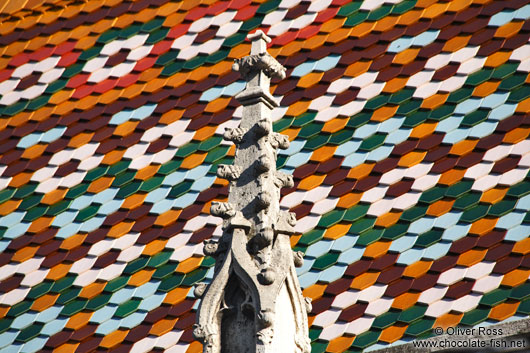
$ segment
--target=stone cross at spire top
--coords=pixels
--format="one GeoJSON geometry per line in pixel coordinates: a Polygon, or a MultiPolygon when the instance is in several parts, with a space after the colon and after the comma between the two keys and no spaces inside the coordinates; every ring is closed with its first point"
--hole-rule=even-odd
{"type": "Polygon", "coordinates": [[[204,253],[217,259],[213,279],[209,286],[199,284],[194,292],[203,299],[198,309],[197,324],[194,330],[195,337],[202,341],[205,353],[309,353],[311,349],[308,334],[307,312],[311,310],[310,301],[303,298],[294,266],[303,265],[302,252],[294,253],[291,249],[289,237],[295,233],[296,215],[280,209],[280,188],[294,186],[293,176],[276,170],[277,148],[286,149],[290,146],[288,137],[273,131],[271,112],[278,104],[269,91],[271,78],[285,78],[285,68],[265,50],[270,39],[261,30],[248,36],[252,43],[250,55],[234,61],[233,67],[247,81],[246,88],[235,97],[244,106],[241,122],[237,128],[225,130],[224,139],[235,143],[236,149],[233,165],[218,165],[217,175],[230,181],[228,202],[212,202],[211,214],[223,218],[223,234],[218,242],[207,240],[204,247],[204,253]]]}

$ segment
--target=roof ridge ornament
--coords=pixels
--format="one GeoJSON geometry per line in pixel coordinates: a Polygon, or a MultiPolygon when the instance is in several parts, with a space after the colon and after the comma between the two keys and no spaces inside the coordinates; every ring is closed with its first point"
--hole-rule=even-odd
{"type": "Polygon", "coordinates": [[[295,234],[296,215],[280,209],[280,188],[293,186],[293,176],[276,171],[277,149],[289,147],[289,138],[273,131],[271,112],[278,104],[270,92],[270,78],[285,78],[285,68],[265,50],[271,40],[263,31],[259,30],[247,37],[252,42],[250,55],[234,62],[233,69],[240,72],[247,82],[245,90],[235,96],[243,106],[243,115],[239,127],[225,131],[224,138],[236,144],[236,151],[233,165],[219,165],[218,176],[230,180],[228,202],[212,202],[211,214],[224,218],[223,233],[217,244],[208,239],[205,245],[205,253],[215,256],[216,262],[213,280],[208,286],[199,285],[195,293],[202,298],[199,308],[194,334],[202,342],[204,353],[225,353],[240,352],[263,353],[309,353],[311,349],[308,334],[307,301],[302,295],[295,269],[303,263],[302,254],[293,254],[290,243],[290,236],[295,234]]]}

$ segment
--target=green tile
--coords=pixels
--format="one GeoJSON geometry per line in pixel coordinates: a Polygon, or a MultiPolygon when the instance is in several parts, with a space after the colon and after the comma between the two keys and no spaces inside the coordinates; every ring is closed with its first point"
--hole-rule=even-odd
{"type": "Polygon", "coordinates": [[[395,14],[403,14],[413,8],[414,8],[415,5],[417,1],[415,0],[412,0],[408,1],[404,1],[397,4],[393,7],[392,13],[395,14]]]}
{"type": "Polygon", "coordinates": [[[491,308],[483,306],[475,309],[469,312],[465,313],[463,317],[460,322],[461,325],[472,326],[474,326],[482,322],[487,319],[490,312],[491,308]]]}
{"type": "Polygon", "coordinates": [[[477,72],[470,75],[467,79],[465,84],[469,86],[477,86],[489,80],[491,77],[493,73],[493,69],[482,69],[477,72]]]}
{"type": "Polygon", "coordinates": [[[150,192],[158,188],[162,183],[164,179],[164,176],[160,176],[156,175],[143,182],[140,188],[140,191],[145,192],[150,192]]]}
{"type": "Polygon", "coordinates": [[[104,176],[107,171],[108,171],[110,167],[108,166],[98,166],[88,172],[84,179],[84,181],[91,182],[98,179],[103,176],[104,176]]]}
{"type": "Polygon", "coordinates": [[[108,175],[116,176],[126,170],[128,170],[127,169],[131,162],[130,160],[122,160],[114,164],[108,169],[107,174],[108,175]]]}
{"type": "Polygon", "coordinates": [[[510,294],[509,296],[514,299],[519,300],[519,301],[524,300],[530,297],[530,283],[527,282],[519,286],[512,289],[510,294]]]}
{"type": "Polygon", "coordinates": [[[331,135],[331,137],[329,141],[330,144],[337,145],[341,145],[352,139],[353,135],[355,131],[351,129],[346,128],[344,129],[339,131],[331,135]]]}
{"type": "Polygon", "coordinates": [[[29,110],[34,111],[46,105],[47,104],[49,100],[51,95],[49,93],[48,95],[46,91],[42,95],[35,98],[28,102],[26,109],[29,110]]]}
{"type": "Polygon", "coordinates": [[[365,139],[364,139],[359,148],[360,150],[371,151],[382,145],[383,145],[384,141],[385,141],[386,135],[377,133],[365,139]]]}
{"type": "Polygon", "coordinates": [[[28,299],[34,300],[42,296],[47,293],[51,290],[53,286],[53,282],[48,281],[44,281],[34,286],[30,291],[27,296],[28,299]]]}
{"type": "Polygon", "coordinates": [[[73,187],[69,189],[69,190],[65,196],[65,198],[72,200],[78,197],[86,192],[89,186],[88,182],[83,184],[80,184],[73,187]]]}
{"type": "Polygon", "coordinates": [[[442,238],[443,232],[436,230],[431,230],[427,232],[420,235],[417,239],[414,245],[417,246],[426,248],[436,243],[442,238]]]}
{"type": "Polygon", "coordinates": [[[95,311],[107,305],[109,302],[112,296],[112,294],[108,293],[101,293],[96,297],[88,301],[86,308],[88,310],[95,311]]]}
{"type": "Polygon", "coordinates": [[[28,222],[32,222],[42,216],[48,211],[49,207],[47,206],[40,205],[35,207],[34,207],[27,211],[26,215],[24,216],[23,221],[28,222]]]}
{"type": "Polygon", "coordinates": [[[522,315],[529,316],[530,316],[530,298],[529,298],[522,301],[521,302],[517,309],[517,313],[522,315]]]}
{"type": "Polygon", "coordinates": [[[182,282],[182,285],[188,286],[192,286],[201,281],[205,278],[207,271],[208,270],[200,268],[186,274],[182,282]]]}
{"type": "Polygon", "coordinates": [[[434,187],[422,193],[421,198],[420,196],[420,201],[426,203],[431,204],[443,198],[447,189],[444,187],[434,187]]]}
{"type": "MultiPolygon", "coordinates": [[[[388,102],[392,104],[400,105],[410,100],[412,97],[415,90],[413,89],[409,89],[405,88],[393,94],[392,94],[388,102]]],[[[421,103],[421,102],[417,100],[413,100],[411,101],[413,105],[419,107],[418,103],[422,104],[421,103]]]]}
{"type": "Polygon", "coordinates": [[[162,165],[158,171],[157,174],[166,175],[168,175],[172,173],[178,169],[182,161],[180,160],[172,160],[162,165]]]}
{"type": "Polygon", "coordinates": [[[79,312],[85,309],[86,305],[88,301],[86,299],[82,299],[78,298],[78,299],[69,303],[65,306],[61,312],[61,315],[70,316],[74,315],[79,312]]]}
{"type": "Polygon", "coordinates": [[[377,241],[382,237],[384,230],[385,229],[371,229],[361,234],[360,235],[358,241],[357,240],[356,245],[361,246],[367,246],[377,241]]]}
{"type": "Polygon", "coordinates": [[[150,33],[150,34],[145,43],[147,45],[152,45],[157,43],[161,41],[166,37],[169,32],[169,28],[161,28],[150,33]]]}
{"type": "Polygon", "coordinates": [[[278,7],[281,2],[281,0],[271,0],[261,4],[259,8],[257,9],[256,13],[260,14],[265,15],[273,11],[278,8],[278,7]]]}
{"type": "Polygon", "coordinates": [[[123,187],[121,187],[116,196],[118,198],[125,199],[130,196],[136,193],[140,188],[143,182],[139,180],[135,180],[123,187]]]}
{"type": "Polygon", "coordinates": [[[423,217],[426,213],[429,207],[417,205],[403,212],[400,218],[400,220],[408,222],[412,222],[423,217]]]}
{"type": "Polygon", "coordinates": [[[352,27],[357,25],[365,21],[368,17],[369,13],[365,11],[362,11],[354,13],[346,18],[346,20],[343,25],[345,27],[352,27]]]}
{"type": "Polygon", "coordinates": [[[35,194],[28,197],[24,198],[22,202],[19,206],[18,209],[23,210],[28,210],[33,207],[37,206],[43,198],[44,194],[35,194]]]}
{"type": "Polygon", "coordinates": [[[470,190],[473,184],[473,181],[462,181],[448,187],[445,192],[445,196],[455,198],[457,198],[464,194],[470,190]]]}
{"type": "Polygon", "coordinates": [[[25,100],[20,100],[20,101],[4,108],[2,115],[6,115],[13,116],[25,110],[29,103],[29,101],[25,100]]]}
{"type": "Polygon", "coordinates": [[[173,251],[171,250],[165,250],[151,257],[148,262],[146,266],[152,268],[157,268],[165,264],[169,259],[173,253],[173,251]]]}
{"type": "MultiPolygon", "coordinates": [[[[302,127],[314,121],[315,116],[316,118],[316,113],[314,112],[306,112],[294,118],[293,123],[292,122],[293,127],[302,127]]],[[[319,124],[318,122],[315,123],[319,124]]]]}
{"type": "Polygon", "coordinates": [[[83,50],[78,58],[78,63],[82,61],[87,61],[98,56],[102,48],[103,47],[97,46],[96,46],[83,50]]]}
{"type": "Polygon", "coordinates": [[[495,204],[491,206],[488,212],[488,215],[490,215],[494,217],[500,217],[509,213],[513,210],[517,202],[517,199],[515,199],[507,198],[502,200],[495,204]]]}
{"type": "Polygon", "coordinates": [[[336,209],[329,212],[322,216],[318,224],[319,227],[329,228],[342,220],[346,211],[347,210],[336,209]]]}
{"type": "Polygon", "coordinates": [[[398,319],[401,312],[399,312],[389,311],[377,317],[374,321],[372,325],[373,328],[380,329],[382,330],[395,324],[398,319]]]}
{"type": "Polygon", "coordinates": [[[262,15],[255,14],[255,16],[248,20],[244,22],[242,26],[240,27],[239,32],[245,32],[247,33],[260,26],[262,22],[264,16],[262,15]]]}
{"type": "Polygon", "coordinates": [[[153,275],[153,278],[161,280],[162,279],[169,275],[173,275],[178,264],[176,263],[167,263],[157,268],[157,269],[153,275]]]}
{"type": "Polygon", "coordinates": [[[444,120],[444,119],[449,117],[454,112],[456,105],[452,104],[445,104],[440,107],[432,111],[429,117],[431,119],[433,119],[439,121],[444,120]]]}
{"type": "Polygon", "coordinates": [[[39,335],[39,334],[42,329],[44,325],[45,324],[39,323],[35,323],[21,330],[19,334],[17,335],[16,340],[16,341],[23,342],[27,342],[39,335]]]}
{"type": "Polygon", "coordinates": [[[482,195],[480,192],[475,192],[471,191],[462,195],[458,198],[455,201],[453,205],[453,209],[462,210],[464,210],[470,208],[474,206],[479,202],[482,195]]]}
{"type": "Polygon", "coordinates": [[[309,337],[311,341],[313,341],[317,340],[321,333],[323,329],[315,327],[310,327],[309,330],[309,337]]]}
{"type": "Polygon", "coordinates": [[[451,93],[447,99],[446,103],[454,103],[456,104],[461,102],[467,99],[472,95],[474,87],[472,88],[466,87],[464,87],[460,89],[451,93]]]}
{"type": "Polygon", "coordinates": [[[469,128],[474,126],[486,120],[490,111],[490,110],[483,109],[479,109],[477,110],[472,112],[465,116],[460,125],[469,128]]]}
{"type": "Polygon", "coordinates": [[[158,17],[158,16],[152,20],[142,24],[140,30],[144,32],[149,33],[154,31],[160,28],[163,24],[166,18],[162,17],[158,17]]]}
{"type": "Polygon", "coordinates": [[[306,125],[302,127],[297,136],[297,138],[304,139],[308,139],[312,137],[320,134],[323,126],[324,125],[318,122],[313,122],[311,123],[306,125]]]}
{"type": "Polygon", "coordinates": [[[114,29],[112,28],[105,31],[105,32],[101,34],[97,41],[99,43],[105,44],[110,42],[116,39],[120,33],[121,31],[121,29],[114,29]]]}
{"type": "Polygon", "coordinates": [[[54,282],[52,287],[50,291],[54,293],[61,293],[67,289],[71,287],[77,276],[70,274],[54,282]]]}
{"type": "Polygon", "coordinates": [[[134,178],[136,174],[136,171],[130,170],[126,170],[116,175],[115,179],[113,180],[112,185],[114,187],[122,187],[131,182],[134,178]]]}
{"type": "Polygon", "coordinates": [[[6,331],[11,328],[12,322],[13,324],[14,319],[9,318],[5,318],[0,320],[0,333],[2,333],[6,331]]]}
{"type": "Polygon", "coordinates": [[[375,225],[376,218],[371,218],[365,217],[353,223],[348,233],[357,234],[361,233],[373,227],[374,223],[375,225]]]}
{"type": "Polygon", "coordinates": [[[521,101],[524,100],[530,96],[530,85],[526,84],[525,84],[514,90],[512,90],[506,102],[517,103],[521,101]]]}
{"type": "Polygon", "coordinates": [[[32,193],[33,193],[36,188],[37,188],[38,184],[31,182],[21,187],[16,189],[15,193],[12,198],[19,199],[23,199],[25,198],[32,193]]]}
{"type": "Polygon", "coordinates": [[[304,147],[304,149],[311,150],[315,150],[327,144],[331,137],[331,135],[327,134],[319,134],[310,138],[309,137],[304,147]]]}
{"type": "Polygon", "coordinates": [[[47,215],[50,216],[55,216],[61,213],[67,209],[68,209],[73,200],[71,200],[65,199],[49,207],[47,211],[47,215]]]}
{"type": "Polygon", "coordinates": [[[127,275],[133,274],[146,267],[150,259],[149,257],[142,256],[128,263],[123,272],[125,274],[129,274],[127,275]]]}
{"type": "Polygon", "coordinates": [[[81,291],[81,288],[77,287],[70,287],[61,292],[60,296],[57,298],[56,303],[59,305],[64,305],[71,302],[76,299],[79,295],[81,291]]]}
{"type": "Polygon", "coordinates": [[[370,121],[371,115],[371,114],[364,113],[360,113],[350,118],[346,126],[354,129],[358,128],[370,121]]]}
{"type": "Polygon", "coordinates": [[[403,104],[400,104],[400,105],[396,113],[397,114],[406,116],[418,110],[422,104],[422,100],[416,99],[412,99],[403,104]]]}
{"type": "Polygon", "coordinates": [[[280,132],[290,127],[292,124],[294,120],[294,118],[285,116],[282,119],[278,120],[273,123],[273,131],[278,132],[280,132]]]}
{"type": "Polygon", "coordinates": [[[403,123],[402,128],[413,128],[423,123],[428,119],[431,112],[430,110],[419,110],[415,112],[408,115],[403,123]]]}
{"type": "Polygon", "coordinates": [[[506,196],[508,196],[520,198],[530,193],[530,182],[523,181],[513,186],[507,191],[506,196]]]}
{"type": "Polygon", "coordinates": [[[207,152],[218,146],[223,140],[223,138],[218,136],[214,136],[199,144],[198,150],[202,151],[207,152]]]}
{"type": "MultiPolygon", "coordinates": [[[[177,61],[175,62],[167,63],[165,64],[161,73],[162,76],[171,76],[182,70],[185,62],[181,61],[177,61]]],[[[168,58],[174,59],[175,58],[175,54],[172,55],[174,56],[168,58]]],[[[158,60],[157,63],[158,65],[158,60]]]]}
{"type": "Polygon", "coordinates": [[[115,316],[120,318],[124,318],[132,313],[137,310],[141,302],[141,300],[135,299],[131,299],[121,304],[116,311],[114,315],[115,316]]]}
{"type": "Polygon", "coordinates": [[[515,73],[520,63],[516,62],[509,62],[509,61],[504,64],[494,69],[492,76],[493,79],[502,80],[515,73]]]}
{"type": "Polygon", "coordinates": [[[246,35],[247,34],[240,31],[239,32],[229,37],[224,41],[222,46],[227,48],[231,48],[245,41],[246,35]]]}
{"type": "Polygon", "coordinates": [[[326,349],[329,343],[330,342],[319,340],[316,341],[311,343],[311,353],[322,353],[326,352],[326,349]]]}
{"type": "Polygon", "coordinates": [[[361,1],[351,1],[340,8],[337,14],[337,16],[347,17],[351,15],[359,10],[362,3],[361,1]]]}
{"type": "Polygon", "coordinates": [[[66,68],[62,75],[63,78],[68,78],[68,79],[80,73],[84,67],[85,66],[85,62],[81,61],[66,67],[66,68]]]}
{"type": "Polygon", "coordinates": [[[415,336],[415,337],[422,336],[426,334],[432,333],[432,328],[435,321],[434,319],[423,318],[423,319],[417,321],[410,324],[407,328],[405,332],[406,335],[415,336]]]}
{"type": "Polygon", "coordinates": [[[381,332],[373,330],[369,330],[369,331],[363,333],[357,336],[352,344],[352,346],[360,348],[365,348],[377,342],[380,336],[381,332]]]}
{"type": "Polygon", "coordinates": [[[125,276],[121,276],[119,277],[114,279],[108,282],[104,289],[105,292],[109,293],[113,293],[126,286],[127,283],[129,279],[130,278],[125,276]]]}
{"type": "Polygon", "coordinates": [[[334,252],[330,252],[316,259],[312,266],[312,268],[318,271],[322,271],[334,265],[337,261],[340,254],[334,252]]]}
{"type": "Polygon", "coordinates": [[[424,316],[428,306],[424,305],[414,305],[414,306],[402,312],[399,316],[398,320],[402,322],[409,323],[410,323],[424,316]]]}
{"type": "Polygon", "coordinates": [[[503,303],[507,299],[510,294],[512,289],[510,288],[498,288],[484,295],[481,299],[479,303],[479,304],[484,305],[491,307],[497,306],[498,304],[503,303]]]}
{"type": "Polygon", "coordinates": [[[17,190],[18,189],[11,188],[7,188],[1,191],[0,192],[0,204],[12,198],[15,194],[17,190]]]}
{"type": "Polygon", "coordinates": [[[498,88],[500,90],[504,90],[509,91],[513,90],[522,85],[523,85],[526,80],[527,74],[519,73],[517,73],[503,80],[500,84],[498,88]]]}
{"type": "Polygon", "coordinates": [[[99,205],[90,205],[82,210],[78,213],[75,219],[76,222],[83,222],[95,216],[100,207],[99,205]]]}
{"type": "Polygon", "coordinates": [[[399,222],[394,225],[389,227],[389,228],[384,229],[384,232],[382,238],[388,240],[395,240],[401,237],[407,233],[409,226],[409,224],[403,223],[399,223],[399,222]]]}
{"type": "Polygon", "coordinates": [[[463,213],[460,218],[460,221],[465,222],[471,223],[486,216],[490,207],[490,205],[483,204],[479,204],[479,205],[474,206],[463,213]]]}
{"type": "Polygon", "coordinates": [[[369,100],[366,104],[364,108],[364,109],[369,110],[375,110],[387,104],[391,97],[390,95],[381,94],[369,100]]]}
{"type": "Polygon", "coordinates": [[[29,301],[25,300],[12,306],[11,307],[7,314],[7,316],[12,317],[17,317],[29,311],[33,303],[29,301]]]}
{"type": "Polygon", "coordinates": [[[203,163],[207,163],[211,164],[216,162],[220,159],[224,157],[225,157],[229,150],[230,146],[219,146],[210,151],[209,151],[203,163]]]}
{"type": "Polygon", "coordinates": [[[393,8],[393,5],[384,5],[380,7],[370,12],[370,13],[367,20],[370,21],[377,21],[390,14],[393,8]]]}
{"type": "Polygon", "coordinates": [[[133,24],[125,27],[125,28],[120,31],[119,37],[124,38],[122,39],[127,39],[138,33],[141,29],[142,28],[142,24],[133,22],[133,24]]]}
{"type": "Polygon", "coordinates": [[[326,229],[316,228],[308,232],[304,233],[298,242],[300,245],[304,245],[309,246],[322,239],[326,229]]]}
{"type": "Polygon", "coordinates": [[[187,144],[179,148],[174,156],[184,158],[196,152],[200,143],[195,141],[192,141],[187,144]]]}
{"type": "Polygon", "coordinates": [[[186,180],[174,186],[169,193],[168,196],[172,198],[176,198],[188,192],[193,184],[193,181],[186,180]]]}

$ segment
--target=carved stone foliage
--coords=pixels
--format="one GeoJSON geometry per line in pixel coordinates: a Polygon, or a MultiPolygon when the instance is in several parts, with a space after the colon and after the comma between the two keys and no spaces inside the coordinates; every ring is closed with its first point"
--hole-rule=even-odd
{"type": "Polygon", "coordinates": [[[204,254],[216,257],[216,263],[213,281],[206,287],[200,284],[195,290],[195,295],[202,298],[198,311],[198,318],[194,334],[204,345],[204,352],[221,353],[244,352],[255,353],[290,352],[310,353],[307,318],[307,302],[302,296],[294,267],[303,265],[303,253],[292,253],[289,236],[295,234],[296,219],[295,214],[279,210],[280,188],[293,186],[292,176],[275,170],[277,148],[289,148],[289,139],[285,136],[272,131],[271,109],[277,104],[269,93],[270,79],[256,80],[255,76],[263,74],[267,77],[284,77],[285,69],[265,51],[268,38],[259,31],[249,37],[252,41],[251,55],[235,62],[234,69],[239,71],[247,81],[247,88],[237,96],[243,106],[243,117],[239,128],[225,130],[224,138],[237,144],[234,165],[220,165],[216,173],[220,177],[230,180],[228,202],[212,202],[210,214],[224,218],[223,234],[218,242],[205,241],[204,254]]]}

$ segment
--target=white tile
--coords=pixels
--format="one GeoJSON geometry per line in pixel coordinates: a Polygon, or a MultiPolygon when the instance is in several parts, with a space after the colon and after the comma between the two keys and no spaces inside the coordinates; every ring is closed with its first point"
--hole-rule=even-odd
{"type": "Polygon", "coordinates": [[[44,92],[47,87],[47,85],[38,83],[38,84],[32,86],[28,88],[21,92],[20,98],[24,98],[30,100],[35,98],[39,96],[44,92]]]}
{"type": "Polygon", "coordinates": [[[283,197],[280,202],[280,206],[282,206],[290,209],[302,203],[304,200],[306,193],[305,191],[298,190],[293,192],[292,192],[283,197]]]}
{"type": "Polygon", "coordinates": [[[280,10],[273,11],[267,14],[264,18],[262,22],[262,25],[269,25],[271,26],[276,24],[282,21],[286,14],[287,14],[288,10],[284,9],[280,10]]]}
{"type": "Polygon", "coordinates": [[[112,68],[101,68],[90,74],[90,75],[87,81],[97,83],[102,81],[108,78],[111,72],[112,68]]]}
{"type": "Polygon", "coordinates": [[[405,210],[416,204],[419,200],[421,196],[421,193],[413,193],[409,192],[409,193],[404,194],[395,199],[394,200],[394,205],[393,207],[399,210],[405,210]]]}
{"type": "Polygon", "coordinates": [[[5,94],[0,98],[0,105],[3,105],[8,106],[20,100],[21,96],[22,96],[22,92],[17,91],[13,91],[5,94]]]}
{"type": "Polygon", "coordinates": [[[395,201],[392,199],[381,199],[371,204],[369,209],[367,212],[367,214],[376,216],[380,216],[388,212],[393,208],[395,201]]]}
{"type": "Polygon", "coordinates": [[[214,19],[210,16],[206,16],[199,19],[193,22],[189,28],[188,32],[193,33],[199,33],[203,31],[209,27],[213,20],[214,19]]]}
{"type": "Polygon", "coordinates": [[[314,0],[310,2],[312,3],[311,4],[308,9],[308,12],[317,12],[317,13],[324,10],[328,8],[332,2],[332,0],[314,0]]]}
{"type": "Polygon", "coordinates": [[[227,23],[231,22],[236,15],[238,11],[231,10],[227,10],[217,15],[212,18],[211,26],[221,26],[227,23]]]}
{"type": "Polygon", "coordinates": [[[428,82],[417,88],[413,95],[415,97],[422,98],[424,99],[429,97],[435,94],[439,89],[442,83],[438,82],[428,82]]]}
{"type": "Polygon", "coordinates": [[[362,198],[361,196],[361,201],[370,202],[374,202],[383,198],[389,187],[385,186],[376,186],[378,187],[374,187],[363,193],[362,198]]]}
{"type": "Polygon", "coordinates": [[[365,99],[368,100],[376,96],[381,92],[385,85],[385,83],[373,83],[369,85],[362,88],[361,89],[358,94],[357,98],[361,99],[365,99]]]}
{"type": "Polygon", "coordinates": [[[364,332],[368,331],[372,324],[375,319],[374,317],[360,317],[352,322],[348,324],[348,325],[345,332],[347,332],[355,335],[359,335],[364,332]]]}
{"type": "Polygon", "coordinates": [[[483,192],[488,190],[492,188],[498,184],[501,178],[501,176],[495,175],[487,175],[485,176],[480,178],[476,180],[473,184],[471,188],[473,190],[478,190],[483,192]]]}
{"type": "Polygon", "coordinates": [[[149,34],[137,34],[130,38],[129,38],[123,42],[123,44],[122,48],[130,49],[130,50],[134,49],[143,45],[149,36],[149,34]]]}
{"type": "Polygon", "coordinates": [[[406,170],[405,168],[401,168],[399,167],[383,174],[379,182],[381,184],[387,185],[391,185],[402,179],[405,174],[406,170]]]}
{"type": "Polygon", "coordinates": [[[418,297],[418,302],[421,303],[429,304],[429,305],[443,298],[448,289],[448,287],[444,286],[436,286],[426,290],[421,293],[419,299],[418,297]]]}
{"type": "Polygon", "coordinates": [[[316,19],[317,15],[316,13],[306,13],[294,19],[290,27],[296,29],[300,29],[304,28],[312,23],[316,19]]]}
{"type": "Polygon", "coordinates": [[[498,288],[504,276],[502,275],[492,274],[494,275],[489,275],[481,278],[476,281],[472,289],[474,292],[483,293],[487,293],[494,289],[498,288]]]}
{"type": "Polygon", "coordinates": [[[483,160],[488,161],[494,162],[500,160],[504,158],[510,154],[512,150],[514,145],[511,145],[503,144],[498,146],[497,146],[487,151],[483,157],[483,160]]]}
{"type": "Polygon", "coordinates": [[[467,169],[464,175],[465,178],[478,179],[486,175],[490,172],[493,167],[494,164],[492,163],[485,162],[481,162],[467,169]]]}
{"type": "Polygon", "coordinates": [[[511,186],[521,181],[525,178],[528,173],[529,169],[527,168],[521,168],[517,167],[519,168],[513,169],[503,174],[499,181],[499,184],[511,186]]]}
{"type": "MultiPolygon", "coordinates": [[[[302,201],[312,202],[314,203],[327,197],[332,189],[332,186],[325,185],[321,185],[311,190],[307,191],[303,197],[302,201]]],[[[300,191],[296,191],[297,193],[300,191]]]]}
{"type": "Polygon", "coordinates": [[[326,198],[315,203],[311,210],[312,213],[318,214],[322,215],[334,209],[337,204],[339,200],[339,198],[326,198]]]}
{"type": "Polygon", "coordinates": [[[478,295],[473,293],[464,296],[454,301],[452,306],[452,310],[457,312],[464,313],[469,311],[477,307],[479,303],[482,298],[482,295],[478,295]]]}
{"type": "Polygon", "coordinates": [[[169,332],[168,332],[159,337],[157,342],[156,342],[155,346],[158,347],[166,349],[170,348],[178,342],[183,333],[183,331],[178,330],[174,330],[169,332]]]}
{"type": "Polygon", "coordinates": [[[335,310],[332,309],[324,311],[316,316],[312,324],[323,328],[328,326],[336,322],[342,311],[343,310],[335,310]]]}
{"type": "Polygon", "coordinates": [[[143,245],[135,245],[128,248],[121,252],[117,259],[119,261],[129,262],[139,257],[141,254],[145,246],[143,245]]]}
{"type": "Polygon", "coordinates": [[[114,238],[108,238],[100,241],[92,245],[88,252],[89,255],[98,256],[100,256],[109,251],[112,247],[114,242],[114,238]]]}
{"type": "Polygon", "coordinates": [[[138,61],[142,59],[148,55],[151,51],[153,47],[153,45],[144,45],[146,46],[141,46],[132,50],[127,56],[127,60],[136,61],[138,61]]]}
{"type": "Polygon", "coordinates": [[[98,276],[98,279],[101,279],[106,281],[110,281],[116,278],[122,274],[127,265],[128,264],[123,262],[119,262],[117,263],[113,263],[106,267],[101,270],[98,276]]]}
{"type": "Polygon", "coordinates": [[[107,43],[103,48],[100,53],[100,55],[104,55],[111,56],[117,53],[123,47],[125,40],[114,40],[114,41],[107,43]]]}
{"type": "Polygon", "coordinates": [[[136,62],[128,63],[130,62],[123,62],[111,68],[110,75],[110,76],[115,77],[120,77],[124,76],[129,73],[133,70],[136,64],[136,62]]]}
{"type": "Polygon", "coordinates": [[[38,81],[39,82],[48,84],[57,80],[62,74],[65,70],[65,68],[55,68],[53,69],[48,71],[42,74],[38,81]]]}
{"type": "Polygon", "coordinates": [[[413,87],[419,87],[428,82],[430,82],[434,74],[434,71],[421,71],[411,76],[407,82],[406,86],[413,87]]]}
{"type": "Polygon", "coordinates": [[[476,280],[488,275],[489,275],[495,266],[495,262],[480,262],[468,268],[468,270],[466,273],[465,278],[475,279],[476,280]]]}
{"type": "Polygon", "coordinates": [[[328,341],[332,340],[343,335],[347,328],[349,324],[349,323],[342,322],[338,322],[324,328],[318,338],[328,341]]]}
{"type": "Polygon", "coordinates": [[[50,270],[48,269],[40,269],[42,270],[37,270],[32,272],[25,275],[23,281],[22,279],[21,285],[24,286],[32,287],[42,282],[46,277],[50,270]]]}
{"type": "Polygon", "coordinates": [[[375,284],[371,286],[366,288],[361,291],[360,291],[358,300],[361,301],[367,302],[371,302],[382,297],[388,286],[386,285],[375,284]]]}
{"type": "Polygon", "coordinates": [[[171,48],[175,49],[179,49],[181,50],[185,48],[190,46],[196,38],[197,34],[193,33],[194,34],[186,34],[180,37],[176,38],[172,45],[171,44],[171,48]]]}
{"type": "Polygon", "coordinates": [[[480,46],[476,46],[472,47],[465,47],[453,53],[451,57],[451,61],[456,62],[462,63],[475,57],[479,50],[480,46]]]}
{"type": "Polygon", "coordinates": [[[298,220],[294,230],[297,232],[304,233],[314,228],[318,223],[321,217],[316,215],[310,214],[298,220]]]}
{"type": "Polygon", "coordinates": [[[459,281],[464,278],[467,270],[467,268],[461,267],[456,267],[443,272],[439,277],[437,283],[440,284],[449,286],[459,281]]]}
{"type": "Polygon", "coordinates": [[[441,92],[446,92],[450,93],[455,91],[460,88],[464,85],[467,79],[467,76],[463,76],[455,75],[441,82],[440,89],[441,92]]]}
{"type": "Polygon", "coordinates": [[[452,306],[452,302],[448,300],[440,300],[430,304],[425,313],[426,316],[434,317],[436,318],[441,316],[451,311],[452,306]]]}
{"type": "Polygon", "coordinates": [[[356,303],[358,299],[360,291],[355,290],[351,289],[346,290],[348,291],[343,292],[336,296],[331,305],[332,308],[338,308],[343,309],[348,307],[356,303]]]}
{"type": "Polygon", "coordinates": [[[80,274],[89,270],[90,270],[97,260],[97,256],[92,256],[88,256],[83,258],[73,263],[69,271],[71,273],[80,274]]]}
{"type": "Polygon", "coordinates": [[[217,32],[216,35],[217,37],[226,38],[232,35],[238,31],[241,26],[243,22],[239,21],[232,21],[221,26],[217,32]]]}
{"type": "Polygon", "coordinates": [[[22,78],[27,76],[31,74],[34,70],[37,63],[27,63],[22,65],[15,69],[11,76],[14,78],[22,78]]]}
{"type": "Polygon", "coordinates": [[[77,276],[73,283],[74,285],[83,287],[93,283],[98,279],[98,275],[100,271],[99,269],[92,269],[87,271],[86,271],[77,276]]]}
{"type": "Polygon", "coordinates": [[[328,89],[328,93],[337,94],[341,93],[348,89],[351,85],[353,81],[353,78],[347,77],[341,77],[331,83],[328,89]]]}
{"type": "Polygon", "coordinates": [[[457,71],[458,74],[462,74],[469,75],[481,69],[486,61],[487,58],[473,58],[469,60],[468,60],[461,64],[457,71]]]}
{"type": "Polygon", "coordinates": [[[108,57],[106,56],[98,56],[94,58],[93,58],[86,62],[85,66],[83,67],[82,71],[91,73],[94,72],[99,69],[104,67],[106,62],[108,61],[108,57]]]}
{"type": "Polygon", "coordinates": [[[4,95],[8,92],[12,92],[15,88],[20,82],[22,80],[14,78],[11,78],[7,80],[0,83],[0,95],[4,95]]]}
{"type": "Polygon", "coordinates": [[[371,302],[370,303],[366,309],[365,314],[376,316],[378,316],[388,311],[390,308],[394,300],[394,298],[381,298],[371,302]]]}
{"type": "Polygon", "coordinates": [[[52,177],[58,169],[58,167],[45,167],[38,170],[34,173],[30,179],[30,180],[40,182],[42,182],[52,177]]]}
{"type": "Polygon", "coordinates": [[[433,163],[419,163],[405,170],[404,174],[404,178],[405,177],[416,179],[425,175],[432,169],[433,163]]]}

